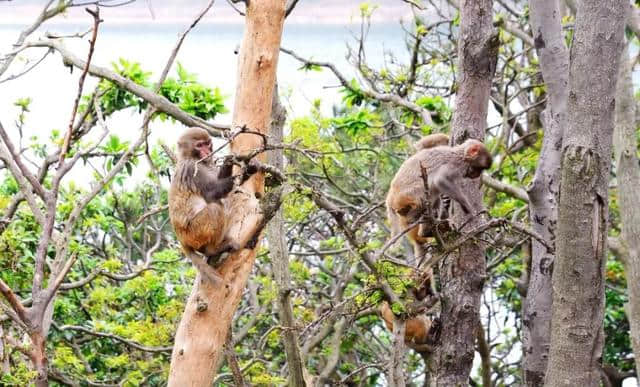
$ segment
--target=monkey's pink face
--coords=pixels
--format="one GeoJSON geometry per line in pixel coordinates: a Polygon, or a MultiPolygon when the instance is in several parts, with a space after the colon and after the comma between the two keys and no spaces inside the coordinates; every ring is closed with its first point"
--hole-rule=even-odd
{"type": "Polygon", "coordinates": [[[202,141],[197,141],[195,144],[195,149],[197,152],[200,159],[204,158],[208,156],[212,153],[212,145],[211,140],[200,140],[202,141]]]}

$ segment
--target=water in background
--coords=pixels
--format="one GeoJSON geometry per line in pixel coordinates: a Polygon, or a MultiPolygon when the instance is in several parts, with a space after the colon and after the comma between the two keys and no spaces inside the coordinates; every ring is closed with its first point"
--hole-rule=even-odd
{"type": "MultiPolygon", "coordinates": [[[[20,110],[12,104],[17,98],[28,97],[33,99],[25,130],[30,134],[48,135],[52,129],[65,130],[68,124],[74,99],[77,91],[77,80],[81,71],[75,68],[72,72],[63,65],[59,54],[54,53],[31,72],[16,80],[0,84],[0,120],[13,137],[18,135],[12,123],[20,110]]],[[[218,88],[227,96],[226,105],[231,112],[236,84],[237,55],[233,52],[241,44],[243,25],[206,23],[197,26],[188,36],[176,59],[190,72],[197,74],[202,83],[218,88]]],[[[108,67],[120,57],[141,63],[143,69],[154,72],[154,80],[163,67],[178,37],[186,25],[151,22],[144,23],[112,24],[107,20],[101,26],[92,63],[99,66],[108,67]]],[[[330,113],[332,105],[340,99],[338,82],[329,70],[304,72],[298,70],[302,64],[281,52],[278,68],[278,78],[283,101],[293,117],[308,114],[313,100],[322,99],[322,112],[330,113]]],[[[292,24],[285,25],[282,46],[293,50],[303,57],[335,63],[349,79],[356,74],[345,58],[348,43],[355,47],[354,36],[360,25],[314,25],[292,24]]],[[[391,51],[401,61],[406,62],[408,58],[405,47],[403,30],[397,22],[373,25],[367,39],[367,63],[378,68],[384,60],[383,52],[391,51]]],[[[126,138],[133,138],[141,122],[141,116],[130,110],[116,114],[107,121],[109,129],[126,138]]],[[[160,137],[167,142],[173,141],[182,128],[182,124],[154,122],[151,127],[153,132],[152,141],[160,137]]],[[[25,25],[0,25],[0,54],[10,51],[10,44],[16,40],[25,25]]],[[[47,31],[62,34],[69,34],[88,30],[89,24],[47,24],[29,39],[36,39],[47,31]]],[[[66,39],[66,45],[80,58],[86,58],[89,38],[81,39],[66,39]]],[[[41,56],[46,49],[29,49],[23,54],[33,60],[41,56]]],[[[24,61],[17,60],[4,77],[22,71],[24,61]]],[[[97,81],[90,76],[85,83],[85,93],[90,92],[97,81]]],[[[231,113],[215,117],[215,122],[230,123],[231,113]]],[[[175,66],[168,76],[175,76],[175,66]]]]}

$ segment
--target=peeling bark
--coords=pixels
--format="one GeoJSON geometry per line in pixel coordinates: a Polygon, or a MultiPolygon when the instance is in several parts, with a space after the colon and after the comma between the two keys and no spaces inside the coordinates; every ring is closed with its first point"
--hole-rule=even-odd
{"type": "Polygon", "coordinates": [[[615,89],[619,60],[623,42],[625,0],[606,1],[584,0],[579,3],[571,54],[567,108],[567,128],[563,143],[560,196],[558,209],[557,254],[554,264],[552,328],[546,384],[552,386],[598,386],[600,381],[600,363],[603,344],[604,274],[608,212],[608,189],[615,100],[615,89]]]}
{"type": "MultiPolygon", "coordinates": [[[[197,278],[176,334],[168,382],[168,386],[206,386],[212,384],[232,320],[255,259],[256,251],[255,249],[244,249],[231,255],[218,270],[224,282],[218,286],[197,278]]],[[[238,78],[233,119],[233,128],[245,126],[255,131],[266,133],[270,120],[275,76],[285,11],[285,0],[264,0],[247,2],[245,31],[239,59],[238,78]]],[[[263,193],[264,176],[255,176],[244,184],[245,191],[236,194],[231,198],[233,205],[231,222],[235,226],[233,232],[240,234],[253,233],[260,222],[259,205],[254,195],[263,193]]],[[[262,136],[246,133],[237,136],[231,144],[233,154],[241,155],[262,147],[262,136]]]]}
{"type": "MultiPolygon", "coordinates": [[[[547,88],[548,102],[543,117],[544,134],[543,143],[535,175],[528,192],[530,199],[530,213],[531,227],[550,243],[554,243],[557,220],[557,205],[560,177],[561,147],[566,120],[566,113],[569,71],[569,53],[562,34],[561,17],[558,0],[530,0],[530,22],[543,79],[547,88]]],[[[532,253],[527,294],[523,304],[523,373],[525,385],[532,387],[542,386],[546,372],[551,330],[552,292],[551,280],[554,256],[539,242],[532,240],[532,253]]]]}
{"type": "MultiPolygon", "coordinates": [[[[460,248],[458,253],[440,263],[441,287],[441,319],[443,323],[440,342],[435,349],[432,359],[432,377],[436,386],[467,386],[475,351],[474,345],[482,291],[486,275],[484,248],[474,242],[469,242],[460,248]]],[[[490,89],[497,61],[498,38],[492,24],[492,0],[466,0],[460,3],[461,21],[459,44],[459,83],[456,96],[456,107],[452,125],[452,140],[456,145],[468,138],[483,140],[488,108],[490,89]]],[[[477,213],[482,207],[480,184],[479,180],[467,180],[463,188],[473,206],[473,213],[477,213]]],[[[458,225],[462,223],[461,209],[456,202],[454,220],[458,225]]],[[[480,217],[476,216],[466,227],[472,227],[480,222],[480,217]]]]}

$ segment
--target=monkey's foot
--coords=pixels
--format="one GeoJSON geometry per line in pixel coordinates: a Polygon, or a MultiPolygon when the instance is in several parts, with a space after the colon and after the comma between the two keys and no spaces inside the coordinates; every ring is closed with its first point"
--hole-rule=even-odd
{"type": "Polygon", "coordinates": [[[221,284],[223,283],[223,279],[217,271],[212,267],[207,264],[204,260],[199,259],[195,260],[196,259],[192,260],[192,261],[198,270],[203,279],[205,279],[209,281],[215,285],[221,284]]]}
{"type": "Polygon", "coordinates": [[[227,250],[217,254],[208,256],[207,259],[207,264],[210,266],[214,267],[218,267],[224,263],[229,257],[233,251],[229,250],[227,250]]]}
{"type": "Polygon", "coordinates": [[[233,253],[241,249],[239,245],[235,243],[226,242],[224,246],[215,252],[214,254],[206,255],[206,261],[209,266],[216,268],[223,264],[229,257],[233,253]]]}

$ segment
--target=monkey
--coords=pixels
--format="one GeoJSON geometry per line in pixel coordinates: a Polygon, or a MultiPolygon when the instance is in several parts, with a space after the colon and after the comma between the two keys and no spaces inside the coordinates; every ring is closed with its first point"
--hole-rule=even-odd
{"type": "MultiPolygon", "coordinates": [[[[425,315],[419,315],[414,317],[408,318],[405,322],[405,335],[404,339],[406,344],[410,345],[421,345],[426,344],[431,345],[437,341],[439,326],[439,322],[436,318],[433,322],[430,318],[425,315]]],[[[385,301],[380,304],[380,314],[388,330],[392,332],[393,328],[394,315],[388,303],[385,301]]]]}
{"type": "MultiPolygon", "coordinates": [[[[192,261],[199,271],[211,281],[215,282],[221,278],[214,269],[195,252],[203,254],[208,259],[218,259],[222,254],[238,250],[246,246],[230,236],[228,231],[231,226],[229,219],[229,204],[224,200],[234,188],[233,157],[226,157],[220,169],[211,165],[212,144],[208,132],[199,128],[190,128],[178,138],[178,157],[175,174],[169,190],[169,212],[171,223],[185,253],[192,261]]],[[[257,172],[258,168],[250,162],[244,169],[240,184],[257,172]]]]}
{"type": "MultiPolygon", "coordinates": [[[[437,145],[430,148],[421,149],[403,163],[392,180],[386,199],[387,215],[392,227],[394,236],[422,218],[427,222],[409,230],[407,234],[413,245],[416,257],[422,257],[425,252],[422,246],[435,234],[436,216],[441,199],[441,195],[445,195],[459,203],[464,213],[468,214],[472,211],[472,207],[468,199],[460,187],[461,180],[466,178],[471,179],[479,178],[483,170],[490,168],[492,161],[492,156],[484,144],[476,139],[469,139],[457,146],[437,145]],[[422,173],[423,169],[426,173],[427,181],[427,187],[425,187],[422,173]]],[[[421,143],[430,143],[422,138],[421,143]]]]}
{"type": "Polygon", "coordinates": [[[437,133],[424,136],[413,145],[416,152],[419,152],[420,150],[432,148],[437,146],[441,146],[448,145],[449,141],[449,137],[445,134],[441,133],[437,133]]]}

